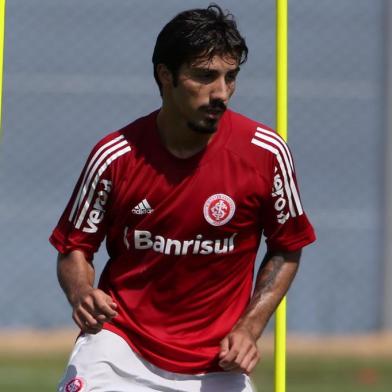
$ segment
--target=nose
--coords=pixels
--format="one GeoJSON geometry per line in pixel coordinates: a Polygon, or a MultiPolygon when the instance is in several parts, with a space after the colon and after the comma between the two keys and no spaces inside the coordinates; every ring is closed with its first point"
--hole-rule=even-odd
{"type": "Polygon", "coordinates": [[[231,91],[232,89],[231,87],[227,82],[224,77],[221,77],[216,79],[212,87],[211,94],[211,100],[218,100],[223,101],[226,105],[231,95],[231,91]]]}

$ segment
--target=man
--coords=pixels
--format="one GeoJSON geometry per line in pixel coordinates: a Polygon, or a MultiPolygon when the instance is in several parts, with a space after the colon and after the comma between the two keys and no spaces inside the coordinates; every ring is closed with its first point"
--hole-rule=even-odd
{"type": "Polygon", "coordinates": [[[182,12],[166,25],[158,36],[153,56],[154,73],[162,98],[162,108],[105,137],[93,148],[68,205],[50,239],[59,252],[58,279],[73,309],[73,319],[82,331],[77,341],[59,391],[253,391],[249,378],[260,357],[256,343],[271,316],[288,289],[297,271],[302,247],[314,241],[314,232],[304,213],[299,196],[292,158],[282,139],[266,126],[227,109],[240,66],[247,59],[247,47],[231,15],[225,15],[218,6],[182,12]],[[105,237],[110,258],[100,278],[98,288],[94,288],[93,255],[105,237]],[[267,252],[258,274],[255,290],[251,294],[255,258],[262,232],[266,236],[267,252]]]}

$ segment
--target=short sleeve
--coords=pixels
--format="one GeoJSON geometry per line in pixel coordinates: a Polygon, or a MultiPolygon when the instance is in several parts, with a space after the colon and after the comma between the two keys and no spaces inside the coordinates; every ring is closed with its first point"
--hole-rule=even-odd
{"type": "Polygon", "coordinates": [[[110,205],[110,200],[113,189],[113,162],[119,157],[130,150],[129,146],[122,136],[108,140],[104,140],[98,143],[93,149],[86,162],[69,201],[58,223],[49,239],[52,245],[61,253],[66,254],[74,250],[81,250],[85,255],[88,260],[92,260],[95,252],[97,251],[107,232],[107,211],[110,205]]]}
{"type": "Polygon", "coordinates": [[[272,188],[266,205],[264,227],[264,233],[268,250],[293,251],[300,249],[309,244],[315,241],[316,238],[314,230],[307,217],[304,211],[300,197],[293,161],[289,147],[281,140],[281,145],[275,150],[274,159],[272,178],[271,177],[272,188]]]}

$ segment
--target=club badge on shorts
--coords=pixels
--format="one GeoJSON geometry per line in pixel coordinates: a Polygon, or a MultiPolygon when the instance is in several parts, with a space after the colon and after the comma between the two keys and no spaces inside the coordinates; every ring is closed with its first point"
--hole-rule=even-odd
{"type": "Polygon", "coordinates": [[[204,204],[203,213],[204,211],[204,216],[207,222],[214,226],[221,226],[225,224],[230,221],[233,216],[235,212],[236,207],[233,199],[228,196],[224,194],[214,194],[208,198],[204,204]]]}
{"type": "Polygon", "coordinates": [[[83,390],[85,384],[82,378],[78,377],[76,377],[72,379],[66,384],[64,391],[67,392],[79,392],[83,390]]]}

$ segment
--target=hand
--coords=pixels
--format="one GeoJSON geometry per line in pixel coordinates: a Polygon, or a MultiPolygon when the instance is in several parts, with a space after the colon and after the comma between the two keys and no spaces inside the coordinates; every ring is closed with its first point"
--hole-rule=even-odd
{"type": "Polygon", "coordinates": [[[251,333],[244,327],[239,327],[233,329],[221,342],[221,349],[219,355],[220,360],[219,365],[226,371],[235,371],[250,374],[260,359],[260,355],[256,343],[257,339],[253,337],[251,333]]]}
{"type": "Polygon", "coordinates": [[[73,309],[73,313],[72,315],[75,322],[83,332],[94,334],[98,333],[103,328],[103,323],[109,321],[118,315],[116,310],[117,306],[113,301],[112,298],[100,289],[88,288],[88,289],[78,294],[72,301],[73,309]]]}

